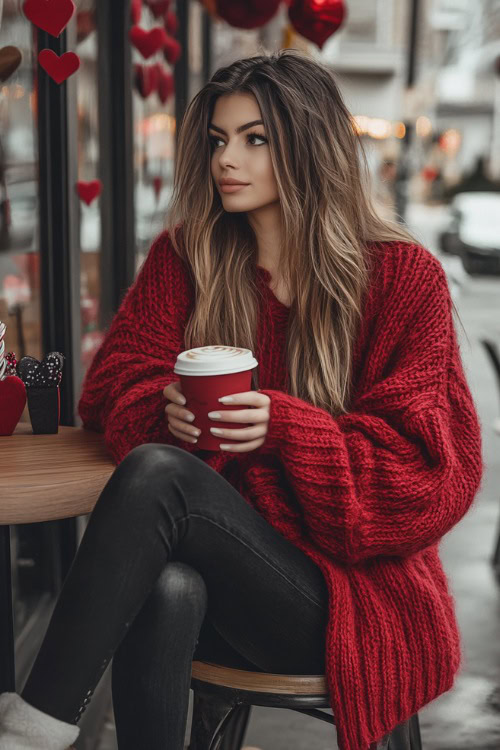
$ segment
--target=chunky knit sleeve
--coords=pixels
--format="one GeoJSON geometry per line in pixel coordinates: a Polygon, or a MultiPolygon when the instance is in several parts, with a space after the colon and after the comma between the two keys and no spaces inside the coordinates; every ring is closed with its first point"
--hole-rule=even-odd
{"type": "Polygon", "coordinates": [[[271,398],[269,426],[265,444],[258,450],[277,454],[282,462],[302,510],[307,534],[315,544],[337,561],[354,564],[375,556],[407,556],[435,543],[465,515],[480,485],[482,469],[480,428],[472,397],[465,378],[452,317],[451,300],[445,275],[440,263],[426,251],[414,267],[408,267],[405,282],[391,292],[391,314],[380,316],[384,320],[376,330],[377,341],[372,344],[385,365],[369,385],[356,398],[349,412],[334,418],[325,410],[278,390],[260,390],[271,398]]]}
{"type": "Polygon", "coordinates": [[[104,433],[105,442],[115,462],[119,464],[131,449],[146,442],[156,442],[176,444],[188,450],[194,445],[176,439],[168,429],[165,412],[166,401],[163,392],[164,387],[179,378],[173,371],[177,356],[183,349],[184,322],[178,309],[179,295],[183,294],[181,259],[176,255],[170,243],[167,232],[163,232],[155,239],[135,281],[128,290],[112,323],[85,376],[78,408],[84,427],[104,433]]]}

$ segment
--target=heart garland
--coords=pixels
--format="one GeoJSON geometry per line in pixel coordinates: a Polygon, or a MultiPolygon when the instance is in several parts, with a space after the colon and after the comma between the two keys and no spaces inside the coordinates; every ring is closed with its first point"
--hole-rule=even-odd
{"type": "Polygon", "coordinates": [[[148,31],[139,26],[134,26],[130,29],[129,38],[132,43],[146,60],[164,47],[168,42],[169,38],[166,31],[163,27],[155,27],[148,31]]]}
{"type": "Polygon", "coordinates": [[[169,72],[162,69],[160,77],[158,84],[158,94],[160,101],[165,105],[169,97],[175,93],[175,80],[173,75],[169,72]]]}
{"type": "Polygon", "coordinates": [[[27,389],[36,387],[39,388],[50,388],[59,386],[62,379],[62,372],[65,356],[59,352],[49,352],[41,362],[35,358],[30,356],[26,356],[21,359],[18,365],[18,372],[19,376],[24,383],[27,389]]]}
{"type": "Polygon", "coordinates": [[[154,177],[153,178],[153,187],[155,194],[157,203],[161,192],[163,182],[163,178],[160,176],[156,176],[154,177]]]}
{"type": "Polygon", "coordinates": [[[77,191],[80,199],[84,201],[89,206],[97,196],[98,197],[102,191],[102,182],[97,179],[87,182],[83,181],[79,181],[76,183],[77,191]]]}
{"type": "Polygon", "coordinates": [[[141,18],[142,12],[142,0],[132,0],[131,5],[131,22],[135,25],[139,24],[141,18]]]}
{"type": "Polygon", "coordinates": [[[165,28],[170,35],[176,36],[178,29],[179,24],[178,19],[175,13],[169,10],[166,13],[164,17],[164,24],[165,28]]]}
{"type": "Polygon", "coordinates": [[[134,81],[136,89],[143,99],[147,99],[155,90],[161,102],[165,104],[168,99],[175,91],[175,84],[173,75],[167,71],[158,63],[149,66],[136,63],[134,66],[134,81]]]}
{"type": "Polygon", "coordinates": [[[153,71],[154,66],[143,65],[137,62],[134,66],[134,78],[135,86],[140,96],[144,99],[148,98],[150,95],[156,88],[158,81],[158,76],[153,71]]]}
{"type": "Polygon", "coordinates": [[[38,57],[39,62],[41,66],[56,83],[60,84],[79,69],[80,65],[80,59],[78,55],[72,51],[66,52],[59,56],[52,50],[47,48],[40,51],[38,57]]]}
{"type": "Polygon", "coordinates": [[[164,16],[168,9],[170,4],[170,0],[148,0],[147,4],[155,18],[160,18],[158,17],[164,16]]]}
{"type": "Polygon", "coordinates": [[[22,7],[24,14],[29,21],[39,28],[47,32],[53,36],[58,37],[68,24],[75,11],[75,3],[71,0],[25,0],[22,7]]]}
{"type": "Polygon", "coordinates": [[[167,40],[164,46],[163,53],[164,57],[171,65],[175,65],[181,54],[182,48],[180,44],[176,39],[172,37],[167,35],[167,40]]]}
{"type": "Polygon", "coordinates": [[[0,48],[0,81],[4,82],[14,73],[20,64],[22,59],[22,55],[20,51],[17,47],[10,45],[0,48]]]}

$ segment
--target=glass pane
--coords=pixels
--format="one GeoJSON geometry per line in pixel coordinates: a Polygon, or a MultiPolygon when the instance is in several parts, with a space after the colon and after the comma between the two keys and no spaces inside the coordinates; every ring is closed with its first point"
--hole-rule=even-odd
{"type": "MultiPolygon", "coordinates": [[[[28,354],[37,358],[41,358],[41,327],[40,304],[38,203],[38,150],[36,126],[35,66],[37,62],[33,52],[35,39],[33,28],[14,3],[5,2],[0,23],[0,48],[4,48],[0,72],[0,318],[7,326],[5,342],[6,352],[14,351],[18,360],[28,354]],[[4,47],[10,47],[10,54],[6,55],[4,47]]],[[[27,406],[20,421],[30,422],[27,406]]]]}
{"type": "MultiPolygon", "coordinates": [[[[153,238],[163,227],[166,210],[172,191],[175,148],[175,96],[173,85],[174,66],[169,63],[161,50],[147,59],[132,45],[133,87],[134,176],[135,229],[136,237],[136,270],[142,264],[153,238]],[[158,83],[162,78],[164,83],[158,83]]],[[[145,29],[161,26],[163,22],[162,17],[155,18],[150,8],[144,3],[139,26],[145,29]]]]}
{"type": "MultiPolygon", "coordinates": [[[[99,178],[98,81],[97,61],[98,35],[96,24],[96,7],[95,0],[87,0],[79,3],[76,16],[77,30],[77,44],[76,51],[80,59],[80,67],[76,76],[77,90],[78,148],[78,178],[80,182],[90,183],[99,178]]],[[[101,252],[101,221],[99,197],[94,197],[89,204],[82,197],[79,201],[80,217],[81,305],[81,326],[82,330],[81,351],[82,373],[83,378],[105,334],[99,328],[99,307],[101,292],[100,262],[101,252]]]]}

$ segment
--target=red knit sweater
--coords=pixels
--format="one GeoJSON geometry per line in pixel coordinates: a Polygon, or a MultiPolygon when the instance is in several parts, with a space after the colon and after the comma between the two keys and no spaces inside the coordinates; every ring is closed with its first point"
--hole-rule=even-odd
{"type": "Polygon", "coordinates": [[[136,446],[148,442],[171,443],[193,452],[232,483],[260,514],[320,567],[328,585],[330,597],[326,647],[326,675],[340,750],[363,750],[452,686],[461,664],[460,637],[454,612],[454,602],[438,554],[438,542],[468,511],[480,484],[482,469],[480,426],[463,370],[451,313],[451,301],[442,265],[423,247],[401,243],[373,244],[376,260],[353,359],[353,396],[349,413],[334,419],[328,412],[286,392],[286,327],[289,311],[268,289],[269,273],[261,267],[255,269],[263,289],[255,355],[259,363],[259,387],[271,398],[269,430],[262,448],[243,454],[205,451],[175,438],[167,428],[163,387],[179,378],[172,371],[178,353],[184,349],[183,332],[194,302],[194,291],[184,263],[173,250],[165,231],[156,238],[134,284],[130,287],[87,373],[78,409],[85,427],[101,432],[117,464],[136,446]]]}

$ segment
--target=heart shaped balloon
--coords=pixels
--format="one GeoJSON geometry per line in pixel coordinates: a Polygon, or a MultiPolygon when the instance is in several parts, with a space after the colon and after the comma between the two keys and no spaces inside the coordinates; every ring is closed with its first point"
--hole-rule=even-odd
{"type": "Polygon", "coordinates": [[[248,29],[252,29],[260,27],[269,22],[276,15],[282,0],[248,0],[245,2],[235,2],[235,0],[218,0],[215,4],[218,16],[235,28],[248,29]]]}
{"type": "Polygon", "coordinates": [[[288,9],[288,15],[291,23],[300,35],[313,42],[321,49],[328,38],[336,32],[346,18],[346,7],[343,0],[293,0],[288,9]]]}

